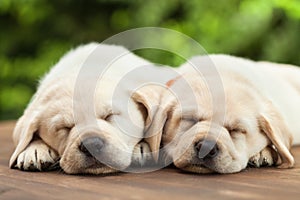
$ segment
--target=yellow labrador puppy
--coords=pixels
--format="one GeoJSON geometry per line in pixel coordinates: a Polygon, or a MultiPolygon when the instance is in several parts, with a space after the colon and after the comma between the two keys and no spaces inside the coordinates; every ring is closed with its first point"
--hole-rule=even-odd
{"type": "MultiPolygon", "coordinates": [[[[248,163],[257,167],[276,164],[280,168],[291,168],[294,164],[294,159],[290,151],[292,144],[300,144],[300,124],[298,120],[300,116],[300,69],[294,66],[264,62],[256,62],[240,58],[225,55],[195,56],[180,68],[182,75],[171,80],[166,84],[170,89],[165,91],[160,99],[160,109],[154,117],[149,134],[157,144],[151,144],[157,152],[161,139],[164,152],[172,159],[175,165],[182,170],[199,173],[217,172],[222,173],[233,173],[238,172],[246,168],[248,163]]],[[[146,94],[139,94],[149,101],[153,97],[146,94]]]]}
{"type": "Polygon", "coordinates": [[[13,134],[13,138],[16,148],[10,160],[10,167],[25,170],[31,170],[38,171],[47,170],[57,162],[65,172],[71,174],[82,173],[101,174],[124,170],[133,162],[141,165],[151,158],[148,144],[142,141],[144,132],[145,121],[147,117],[147,110],[143,104],[135,99],[133,91],[140,85],[147,83],[153,76],[157,77],[157,74],[163,74],[163,67],[158,68],[149,62],[133,54],[123,47],[93,43],[76,48],[66,54],[41,81],[38,89],[24,113],[18,121],[13,134]]]}

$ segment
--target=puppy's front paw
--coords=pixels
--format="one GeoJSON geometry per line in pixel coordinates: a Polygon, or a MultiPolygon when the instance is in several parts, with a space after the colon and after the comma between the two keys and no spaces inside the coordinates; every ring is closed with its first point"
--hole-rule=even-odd
{"type": "Polygon", "coordinates": [[[250,158],[248,164],[251,166],[256,167],[271,166],[277,163],[278,156],[276,152],[273,148],[269,147],[266,147],[260,152],[250,158]]]}
{"type": "Polygon", "coordinates": [[[51,165],[55,163],[58,159],[58,155],[53,149],[48,146],[41,140],[35,140],[30,143],[25,150],[21,153],[20,154],[17,159],[17,163],[15,167],[22,170],[29,171],[43,171],[48,170],[51,165]]]}
{"type": "Polygon", "coordinates": [[[132,164],[138,166],[143,166],[147,163],[149,163],[150,164],[153,160],[149,145],[148,144],[144,142],[139,142],[134,148],[133,154],[132,157],[132,164]]]}

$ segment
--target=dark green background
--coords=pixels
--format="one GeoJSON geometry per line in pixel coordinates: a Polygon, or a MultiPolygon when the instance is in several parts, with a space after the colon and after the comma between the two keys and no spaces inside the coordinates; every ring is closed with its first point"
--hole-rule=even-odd
{"type": "MultiPolygon", "coordinates": [[[[39,78],[69,49],[79,44],[95,41],[101,42],[110,36],[125,30],[138,27],[151,26],[170,28],[181,32],[195,39],[210,53],[226,53],[250,58],[256,60],[267,60],[300,65],[300,0],[294,0],[166,0],[126,1],[116,0],[112,1],[98,0],[0,0],[0,120],[15,119],[20,116],[35,90],[39,78]]],[[[182,61],[174,56],[161,54],[156,52],[150,56],[151,60],[171,65],[178,65],[182,61]]],[[[172,41],[172,45],[181,45],[176,41],[172,41]]]]}

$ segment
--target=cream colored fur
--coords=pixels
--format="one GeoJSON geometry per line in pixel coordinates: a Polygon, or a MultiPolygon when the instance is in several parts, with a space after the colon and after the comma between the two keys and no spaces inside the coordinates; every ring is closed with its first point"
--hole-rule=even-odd
{"type": "MultiPolygon", "coordinates": [[[[207,56],[199,56],[192,58],[178,69],[183,76],[172,79],[169,90],[162,93],[160,100],[161,108],[154,117],[154,122],[150,130],[156,130],[151,133],[158,143],[157,150],[161,141],[167,154],[171,157],[175,165],[184,170],[199,173],[215,172],[224,173],[232,173],[242,171],[249,162],[258,167],[264,165],[272,165],[276,163],[280,168],[289,168],[294,166],[294,159],[290,151],[291,145],[300,144],[300,124],[298,120],[300,116],[300,69],[294,66],[264,62],[258,62],[226,55],[211,55],[207,56]],[[195,147],[198,141],[209,139],[216,142],[219,152],[216,157],[206,162],[199,161],[195,147]],[[181,86],[187,81],[193,95],[188,92],[188,88],[181,86]],[[197,71],[191,64],[196,64],[197,71]],[[216,71],[208,69],[213,67],[216,71]],[[171,91],[176,91],[175,95],[171,91]],[[217,85],[219,80],[221,84],[217,85]]],[[[148,100],[154,97],[145,94],[144,98],[148,100]]]]}
{"type": "Polygon", "coordinates": [[[149,62],[135,55],[124,48],[119,46],[91,43],[79,47],[67,53],[40,82],[39,88],[22,116],[18,121],[13,134],[13,138],[16,148],[10,160],[9,166],[25,170],[47,170],[47,167],[60,159],[59,164],[66,173],[74,174],[79,173],[90,173],[95,174],[108,173],[126,169],[133,162],[145,163],[150,157],[148,144],[140,142],[144,136],[145,117],[138,102],[131,96],[136,87],[149,82],[153,76],[163,72],[163,67],[158,68],[149,62]],[[105,140],[105,146],[102,150],[106,152],[102,157],[103,165],[89,167],[84,154],[79,149],[81,140],[90,136],[99,136],[105,140]],[[83,97],[81,102],[75,94],[76,87],[82,87],[84,92],[89,89],[88,85],[94,78],[98,79],[97,86],[93,92],[94,105],[89,105],[84,100],[89,98],[83,97]],[[99,68],[106,67],[103,74],[89,73],[78,84],[78,78],[84,65],[95,71],[99,68]],[[122,83],[122,79],[141,66],[146,66],[149,71],[145,74],[139,73],[122,83]],[[75,107],[82,109],[84,114],[90,108],[95,109],[91,116],[78,116],[74,118],[75,107]],[[96,126],[89,127],[89,123],[85,122],[85,117],[90,117],[96,121],[96,126]],[[109,61],[111,54],[119,55],[113,60],[109,61]],[[113,96],[116,90],[120,91],[117,96],[113,96]],[[140,148],[144,148],[141,156],[140,148]],[[106,66],[107,60],[110,65],[106,66]]]}

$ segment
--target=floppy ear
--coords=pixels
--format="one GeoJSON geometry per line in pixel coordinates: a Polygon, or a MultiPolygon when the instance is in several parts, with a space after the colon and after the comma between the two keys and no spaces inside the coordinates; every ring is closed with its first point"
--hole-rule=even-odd
{"type": "Polygon", "coordinates": [[[167,118],[167,114],[171,104],[166,104],[165,102],[161,102],[162,96],[167,89],[160,86],[152,85],[153,86],[148,86],[141,88],[133,93],[132,97],[134,101],[138,103],[140,108],[144,108],[144,111],[141,113],[144,113],[145,124],[144,133],[144,140],[149,144],[152,154],[153,158],[157,161],[159,156],[159,152],[162,134],[163,134],[163,128],[165,124],[167,118]]]}
{"type": "Polygon", "coordinates": [[[16,147],[16,148],[10,159],[9,165],[11,169],[13,167],[16,161],[19,154],[26,148],[33,138],[34,134],[34,133],[38,131],[39,117],[39,113],[37,112],[25,112],[23,116],[19,119],[14,130],[13,135],[13,140],[16,147]]]}
{"type": "Polygon", "coordinates": [[[279,168],[289,168],[293,167],[294,163],[294,159],[291,153],[290,154],[290,150],[292,143],[292,135],[285,123],[284,120],[275,109],[271,106],[268,107],[272,107],[272,108],[268,110],[266,114],[261,114],[258,118],[259,125],[262,132],[266,134],[266,135],[277,150],[278,153],[281,159],[281,163],[277,163],[279,168]]]}

